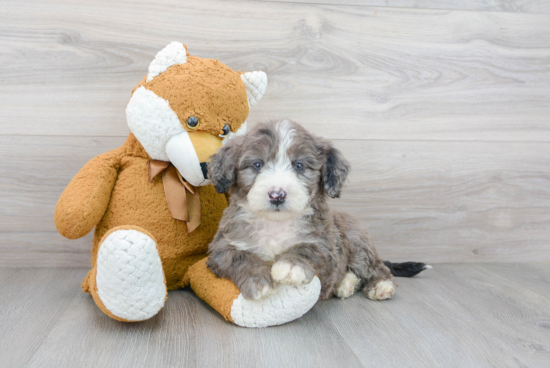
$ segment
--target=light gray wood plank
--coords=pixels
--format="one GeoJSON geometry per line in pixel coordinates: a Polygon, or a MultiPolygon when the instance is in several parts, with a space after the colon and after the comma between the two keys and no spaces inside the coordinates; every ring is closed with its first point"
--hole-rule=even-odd
{"type": "Polygon", "coordinates": [[[210,367],[214,366],[227,367],[282,367],[286,366],[301,367],[334,367],[338,366],[353,367],[369,366],[364,362],[358,359],[356,353],[350,349],[334,327],[321,315],[316,307],[299,319],[289,324],[263,329],[248,329],[235,326],[227,322],[201,301],[202,307],[200,311],[201,318],[197,318],[197,356],[202,357],[197,363],[197,367],[210,367]],[[212,349],[215,345],[216,351],[212,355],[212,349]]]}
{"type": "MultiPolygon", "coordinates": [[[[334,142],[351,162],[352,170],[349,181],[340,199],[331,201],[332,208],[354,214],[371,233],[380,253],[384,258],[396,261],[416,259],[428,262],[452,262],[549,261],[548,244],[550,224],[550,205],[549,164],[550,146],[545,143],[475,142],[421,142],[344,140],[334,142]]],[[[53,211],[60,194],[72,177],[89,159],[122,143],[123,137],[54,137],[0,136],[0,155],[14,153],[12,159],[0,163],[0,248],[0,264],[20,266],[88,266],[91,236],[73,242],[58,236],[53,221],[53,211]]]]}
{"type": "Polygon", "coordinates": [[[62,237],[57,231],[45,232],[39,232],[29,231],[27,232],[0,232],[0,267],[90,267],[93,232],[80,239],[72,240],[62,237]]]}
{"type": "Polygon", "coordinates": [[[401,261],[416,259],[428,262],[449,262],[549,261],[550,197],[550,168],[544,154],[550,147],[543,143],[425,142],[388,142],[336,141],[337,145],[351,162],[352,172],[349,182],[340,199],[331,202],[333,208],[351,213],[357,217],[371,233],[381,255],[386,258],[401,261]]]}
{"type": "Polygon", "coordinates": [[[135,323],[124,323],[116,321],[101,312],[89,294],[81,293],[74,299],[56,325],[29,362],[28,367],[195,367],[201,357],[196,355],[196,318],[202,318],[196,314],[197,297],[189,292],[179,291],[169,293],[169,298],[164,308],[158,315],[147,321],[135,323]]]}
{"type": "Polygon", "coordinates": [[[550,315],[549,294],[541,295],[523,287],[521,282],[511,282],[502,275],[484,270],[484,265],[440,265],[412,279],[398,279],[400,286],[392,300],[385,302],[371,302],[358,294],[346,301],[332,300],[318,304],[327,318],[331,321],[361,360],[370,362],[374,366],[399,366],[407,362],[410,366],[471,367],[493,366],[506,367],[516,367],[520,366],[545,367],[550,349],[550,341],[546,327],[550,315]],[[365,346],[377,346],[370,349],[365,346]]]}
{"type": "Polygon", "coordinates": [[[74,176],[89,160],[98,155],[118,147],[124,143],[126,137],[55,137],[33,136],[0,136],[0,156],[5,158],[0,163],[0,192],[4,195],[0,196],[0,221],[4,222],[0,227],[0,232],[49,232],[56,231],[53,219],[54,208],[60,195],[66,186],[74,176]]]}
{"type": "Polygon", "coordinates": [[[115,321],[104,315],[94,304],[90,296],[83,294],[75,299],[29,363],[29,367],[96,367],[100,366],[127,367],[179,367],[183,366],[202,367],[254,367],[307,366],[330,367],[338,363],[351,367],[361,366],[353,353],[329,325],[313,313],[291,325],[264,329],[246,329],[230,324],[188,290],[171,291],[165,307],[160,314],[146,322],[129,324],[115,321]]]}
{"type": "Polygon", "coordinates": [[[71,301],[80,290],[80,285],[86,273],[84,269],[24,269],[0,268],[0,365],[4,367],[26,367],[33,354],[37,351],[61,315],[70,307],[71,301]]]}
{"type": "MultiPolygon", "coordinates": [[[[524,287],[546,296],[550,295],[550,278],[549,265],[546,263],[495,263],[493,264],[484,264],[483,268],[490,272],[494,272],[502,276],[510,279],[515,283],[519,283],[524,287]]],[[[550,329],[550,318],[546,324],[550,329]]]]}
{"type": "Polygon", "coordinates": [[[447,0],[345,0],[341,1],[331,0],[261,0],[263,1],[289,3],[321,4],[328,5],[332,4],[361,6],[378,7],[418,8],[421,9],[437,9],[479,11],[496,11],[526,13],[541,13],[550,14],[550,3],[540,0],[463,0],[459,1],[447,0]]]}
{"type": "Polygon", "coordinates": [[[0,20],[0,72],[2,76],[0,96],[1,134],[18,134],[125,136],[128,130],[124,122],[124,108],[132,88],[143,77],[154,54],[168,42],[176,39],[187,43],[192,54],[219,59],[236,70],[264,70],[269,74],[270,82],[265,99],[251,112],[251,121],[285,117],[292,118],[330,138],[409,139],[549,141],[550,135],[547,118],[550,112],[550,15],[539,14],[474,12],[262,2],[247,2],[237,7],[233,2],[210,0],[183,4],[175,0],[153,4],[144,0],[130,3],[99,1],[41,3],[30,1],[10,2],[4,5],[0,20]]]}
{"type": "MultiPolygon", "coordinates": [[[[531,282],[518,278],[510,279],[510,271],[537,267],[541,277],[550,278],[550,263],[520,265],[440,264],[412,279],[398,279],[400,286],[392,300],[381,302],[370,301],[360,294],[346,300],[333,299],[319,302],[309,313],[291,324],[264,329],[245,329],[230,324],[188,290],[171,291],[165,307],[154,319],[141,323],[119,323],[102,314],[88,294],[80,293],[69,299],[47,334],[35,335],[30,331],[36,324],[19,325],[19,336],[36,336],[35,348],[28,351],[29,341],[20,339],[17,348],[27,354],[10,366],[51,367],[92,367],[105,366],[128,367],[218,366],[231,367],[270,367],[291,366],[346,367],[373,366],[396,367],[411,366],[470,367],[545,367],[550,350],[548,323],[550,315],[549,293],[527,287],[531,282]]],[[[17,292],[7,293],[12,305],[24,305],[18,311],[20,317],[41,319],[31,312],[28,306],[43,303],[42,309],[53,309],[58,301],[50,296],[52,289],[37,294],[35,279],[71,280],[74,276],[61,269],[9,270],[0,271],[0,288],[17,292]]],[[[12,337],[8,330],[2,328],[1,337],[12,337]]],[[[63,285],[67,291],[75,292],[76,286],[63,285]]],[[[14,322],[3,317],[0,321],[10,324],[14,322]]]]}

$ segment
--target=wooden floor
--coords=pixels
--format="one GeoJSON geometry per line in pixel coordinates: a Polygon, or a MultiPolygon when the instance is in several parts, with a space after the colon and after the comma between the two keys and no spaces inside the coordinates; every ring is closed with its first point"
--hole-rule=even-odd
{"type": "Polygon", "coordinates": [[[36,269],[0,268],[0,367],[320,367],[548,367],[550,360],[550,264],[440,264],[413,279],[399,279],[400,286],[393,300],[375,303],[358,294],[344,302],[336,299],[320,302],[305,316],[290,324],[264,329],[245,329],[226,322],[189,290],[171,291],[166,305],[159,315],[143,323],[119,323],[102,314],[89,295],[80,292],[80,282],[87,270],[78,268],[36,269]]]}

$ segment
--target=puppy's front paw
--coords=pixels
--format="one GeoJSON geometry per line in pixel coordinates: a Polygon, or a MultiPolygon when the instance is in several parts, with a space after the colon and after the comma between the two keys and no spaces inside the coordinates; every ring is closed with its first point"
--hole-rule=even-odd
{"type": "Polygon", "coordinates": [[[391,298],[395,292],[396,286],[392,281],[388,280],[382,280],[377,283],[374,287],[368,290],[367,297],[373,300],[385,300],[391,298]]]}
{"type": "Polygon", "coordinates": [[[294,264],[288,261],[284,260],[280,260],[273,265],[271,269],[271,275],[274,281],[277,282],[288,285],[298,285],[311,282],[311,281],[314,276],[314,272],[313,268],[306,265],[302,265],[294,264]]]}
{"type": "Polygon", "coordinates": [[[239,289],[245,299],[254,300],[260,299],[270,295],[273,290],[271,281],[268,274],[266,278],[266,276],[258,275],[253,275],[248,277],[239,285],[239,289]]]}

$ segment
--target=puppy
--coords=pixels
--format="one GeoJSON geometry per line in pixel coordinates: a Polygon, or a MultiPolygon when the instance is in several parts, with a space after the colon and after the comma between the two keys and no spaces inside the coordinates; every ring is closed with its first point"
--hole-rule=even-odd
{"type": "Polygon", "coordinates": [[[216,235],[209,247],[208,267],[219,277],[232,280],[246,299],[258,299],[269,295],[277,283],[292,285],[308,283],[317,274],[322,286],[320,299],[327,299],[335,295],[341,298],[348,298],[361,288],[368,299],[381,300],[392,298],[396,287],[390,269],[382,262],[368,234],[351,215],[330,211],[326,199],[339,197],[350,168],[349,163],[329,141],[311,134],[295,122],[284,120],[258,125],[246,135],[233,138],[211,158],[208,168],[209,178],[219,193],[229,192],[229,206],[224,212],[216,235]]]}

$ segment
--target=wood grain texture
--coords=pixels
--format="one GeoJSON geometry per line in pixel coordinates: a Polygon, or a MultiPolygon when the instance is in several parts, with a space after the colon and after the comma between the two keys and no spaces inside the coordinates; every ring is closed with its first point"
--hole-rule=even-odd
{"type": "Polygon", "coordinates": [[[0,367],[26,367],[33,354],[38,350],[46,337],[69,306],[75,296],[81,294],[80,285],[87,272],[83,269],[66,268],[62,269],[28,269],[0,268],[0,367]]]}
{"type": "MultiPolygon", "coordinates": [[[[340,199],[331,201],[332,209],[353,213],[370,232],[382,257],[396,261],[415,259],[427,262],[452,262],[550,261],[550,254],[547,250],[550,225],[550,163],[547,158],[550,154],[550,147],[547,143],[502,142],[379,141],[338,140],[334,143],[352,163],[352,170],[348,184],[340,199]]],[[[56,201],[68,182],[88,160],[123,143],[123,137],[64,137],[0,136],[0,153],[16,152],[13,159],[0,165],[0,215],[0,264],[18,266],[85,266],[89,264],[91,236],[75,241],[64,239],[57,233],[52,219],[56,201]]]]}
{"type": "Polygon", "coordinates": [[[550,5],[548,2],[539,0],[462,0],[458,1],[452,0],[263,0],[263,1],[287,3],[318,4],[331,5],[331,4],[346,5],[364,6],[385,8],[386,7],[409,8],[430,9],[460,10],[477,11],[489,11],[529,13],[541,13],[550,14],[550,5]]]}
{"type": "Polygon", "coordinates": [[[71,242],[56,234],[52,216],[57,198],[73,176],[90,158],[121,145],[128,133],[124,110],[132,89],[145,73],[154,54],[172,40],[185,41],[193,55],[218,59],[237,70],[265,70],[271,79],[265,98],[251,113],[249,123],[285,117],[294,119],[316,133],[334,140],[352,162],[353,172],[342,199],[333,203],[334,208],[354,213],[371,232],[384,259],[467,262],[529,261],[550,260],[547,250],[550,234],[548,158],[550,145],[550,15],[546,14],[547,3],[533,0],[500,1],[390,0],[383,6],[376,2],[348,0],[349,5],[296,2],[250,1],[239,2],[215,0],[150,2],[64,1],[43,2],[28,0],[2,3],[0,18],[0,205],[0,266],[86,266],[89,262],[90,237],[71,242]]]}
{"type": "Polygon", "coordinates": [[[550,263],[529,264],[440,264],[412,279],[399,279],[400,286],[392,300],[383,302],[370,301],[359,294],[343,301],[336,299],[320,302],[306,315],[291,324],[264,329],[245,329],[230,324],[188,290],[171,291],[164,310],[150,320],[140,323],[121,323],[104,316],[88,295],[80,292],[78,285],[65,285],[63,307],[59,309],[60,298],[49,297],[52,288],[36,293],[36,279],[58,280],[60,284],[75,277],[80,281],[80,277],[62,269],[40,270],[22,270],[8,269],[0,272],[0,287],[2,291],[10,290],[10,306],[19,305],[17,318],[3,318],[0,336],[7,341],[16,328],[19,333],[14,350],[3,350],[2,359],[8,358],[11,364],[2,366],[54,367],[182,367],[260,367],[302,366],[329,367],[398,367],[411,366],[470,367],[545,367],[550,350],[548,331],[550,311],[548,290],[533,288],[532,280],[522,278],[534,269],[540,279],[550,280],[550,263]],[[60,311],[54,322],[49,321],[47,314],[36,313],[36,308],[60,311]],[[37,334],[33,332],[41,325],[50,326],[47,333],[37,334]],[[33,317],[34,324],[22,324],[20,316],[33,317]]]}
{"type": "Polygon", "coordinates": [[[267,71],[270,82],[265,98],[251,113],[250,121],[287,117],[294,119],[327,137],[336,138],[395,139],[494,140],[549,141],[550,87],[550,15],[367,7],[261,2],[243,2],[236,6],[233,2],[210,0],[183,3],[174,0],[153,4],[146,1],[130,2],[91,1],[43,3],[31,1],[10,2],[4,5],[0,20],[0,79],[1,134],[126,136],[124,109],[132,88],[142,79],[154,54],[170,41],[177,39],[188,44],[191,54],[218,59],[235,69],[267,71]]]}

